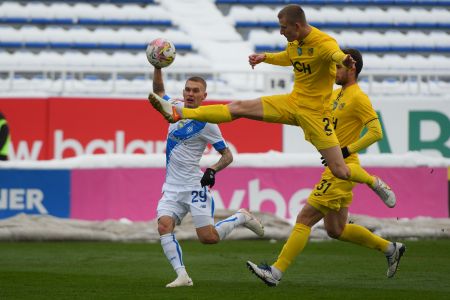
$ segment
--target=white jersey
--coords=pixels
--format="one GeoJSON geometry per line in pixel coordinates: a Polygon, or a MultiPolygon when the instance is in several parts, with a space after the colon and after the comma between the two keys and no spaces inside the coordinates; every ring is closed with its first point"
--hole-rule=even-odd
{"type": "MultiPolygon", "coordinates": [[[[163,186],[163,190],[195,190],[200,188],[200,183],[203,173],[200,168],[199,162],[208,144],[210,144],[218,151],[227,148],[227,145],[223,138],[218,125],[189,119],[185,119],[169,125],[166,148],[166,175],[165,182],[163,186]]],[[[169,96],[164,96],[164,100],[169,100],[169,96]]]]}

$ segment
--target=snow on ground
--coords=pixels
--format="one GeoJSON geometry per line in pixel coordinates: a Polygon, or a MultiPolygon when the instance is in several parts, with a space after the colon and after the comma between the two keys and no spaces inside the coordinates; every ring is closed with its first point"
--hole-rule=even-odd
{"type": "MultiPolygon", "coordinates": [[[[24,161],[12,161],[0,162],[0,169],[71,169],[80,168],[84,169],[103,168],[161,168],[165,167],[165,154],[97,154],[95,155],[86,155],[70,158],[58,160],[24,161]]],[[[230,167],[287,167],[310,166],[321,166],[319,158],[321,154],[305,154],[283,153],[272,151],[271,152],[255,154],[235,154],[233,162],[230,167]]],[[[450,159],[441,157],[432,156],[416,152],[410,152],[403,154],[366,154],[360,155],[360,161],[363,166],[392,167],[417,167],[421,166],[436,167],[450,167],[450,159]]],[[[217,160],[217,155],[205,155],[201,161],[201,166],[208,166],[217,160]]]]}

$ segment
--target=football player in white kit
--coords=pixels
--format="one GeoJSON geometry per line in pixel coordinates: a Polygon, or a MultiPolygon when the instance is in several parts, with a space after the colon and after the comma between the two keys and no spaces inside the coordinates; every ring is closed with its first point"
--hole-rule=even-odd
{"type": "MultiPolygon", "coordinates": [[[[199,241],[206,244],[214,244],[225,238],[235,227],[243,225],[261,237],[265,234],[261,222],[245,209],[240,209],[234,214],[214,225],[214,203],[209,188],[215,184],[215,174],[229,165],[233,159],[232,154],[222,136],[218,125],[187,119],[169,125],[166,152],[166,177],[162,190],[163,194],[157,206],[158,230],[162,247],[167,258],[177,274],[177,278],[165,287],[193,286],[193,282],[186,270],[183,260],[181,247],[174,234],[175,225],[179,225],[186,214],[190,211],[199,241]],[[208,144],[212,145],[221,155],[220,159],[203,173],[200,168],[199,162],[208,144]]],[[[207,96],[205,80],[200,77],[191,77],[186,81],[183,93],[183,101],[179,101],[179,105],[191,108],[197,108],[207,96]]],[[[165,93],[161,69],[155,67],[153,81],[153,92],[169,101],[173,101],[165,93]]]]}

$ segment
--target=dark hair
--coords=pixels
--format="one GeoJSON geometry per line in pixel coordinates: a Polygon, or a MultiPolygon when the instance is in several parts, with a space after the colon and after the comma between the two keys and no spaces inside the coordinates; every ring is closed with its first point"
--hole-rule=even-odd
{"type": "Polygon", "coordinates": [[[286,17],[286,21],[289,23],[294,23],[299,22],[302,24],[306,24],[306,19],[304,11],[301,7],[301,6],[294,4],[290,4],[281,9],[278,14],[278,18],[286,17]]]}
{"type": "Polygon", "coordinates": [[[358,78],[358,76],[360,73],[363,67],[363,61],[361,53],[358,50],[350,48],[348,48],[341,50],[346,54],[348,54],[354,59],[356,63],[355,64],[356,71],[355,78],[358,78]]]}
{"type": "Polygon", "coordinates": [[[191,81],[198,82],[202,84],[206,92],[207,87],[207,84],[205,80],[201,77],[197,76],[194,76],[189,78],[188,77],[187,81],[191,81]]]}

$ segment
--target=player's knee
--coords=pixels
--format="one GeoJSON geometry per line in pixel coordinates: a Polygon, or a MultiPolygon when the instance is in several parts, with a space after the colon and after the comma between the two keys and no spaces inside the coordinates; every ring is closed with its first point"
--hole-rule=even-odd
{"type": "Polygon", "coordinates": [[[160,235],[163,235],[171,232],[169,226],[162,224],[158,224],[158,231],[160,235]]]}
{"type": "Polygon", "coordinates": [[[245,114],[246,110],[245,104],[244,101],[238,100],[234,101],[232,101],[229,105],[229,111],[233,118],[237,118],[240,117],[245,114]]]}
{"type": "Polygon", "coordinates": [[[207,234],[209,235],[205,235],[199,236],[199,241],[204,244],[215,244],[219,242],[219,237],[213,234],[207,234]]]}
{"type": "Polygon", "coordinates": [[[345,180],[346,180],[350,177],[350,173],[347,167],[345,165],[343,166],[330,166],[330,169],[334,176],[335,176],[340,179],[345,180]]]}
{"type": "Polygon", "coordinates": [[[158,221],[158,231],[160,235],[162,235],[170,233],[173,231],[173,226],[171,222],[158,221]]]}
{"type": "Polygon", "coordinates": [[[339,237],[340,237],[342,233],[342,229],[340,228],[327,228],[327,233],[329,237],[335,239],[339,239],[339,237]]]}

